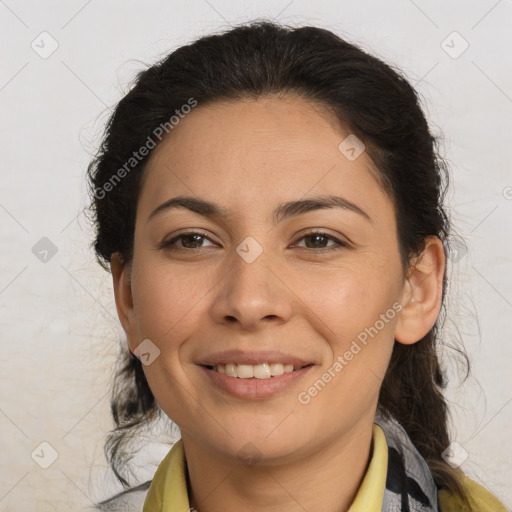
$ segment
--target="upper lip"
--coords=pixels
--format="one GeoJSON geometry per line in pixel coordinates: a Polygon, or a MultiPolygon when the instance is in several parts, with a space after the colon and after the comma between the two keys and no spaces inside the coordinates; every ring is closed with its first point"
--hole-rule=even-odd
{"type": "Polygon", "coordinates": [[[256,365],[266,363],[280,363],[284,365],[291,364],[295,367],[302,367],[313,363],[296,356],[273,350],[245,351],[237,349],[232,349],[211,354],[201,359],[198,364],[205,366],[215,366],[221,364],[241,364],[256,365]]]}

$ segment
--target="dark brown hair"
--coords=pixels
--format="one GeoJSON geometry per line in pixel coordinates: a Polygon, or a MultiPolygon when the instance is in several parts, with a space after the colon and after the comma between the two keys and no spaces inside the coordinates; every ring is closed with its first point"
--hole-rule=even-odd
{"type": "MultiPolygon", "coordinates": [[[[440,238],[447,253],[450,228],[443,204],[448,178],[446,165],[439,154],[438,139],[432,135],[420,104],[419,96],[399,70],[327,30],[310,26],[292,28],[265,21],[255,21],[218,34],[208,35],[175,50],[159,62],[138,74],[132,88],[118,104],[107,125],[100,150],[88,168],[97,234],[94,246],[101,264],[107,268],[112,254],[119,252],[127,264],[131,261],[136,210],[140,184],[147,156],[127,169],[126,164],[137,149],[147,144],[148,139],[192,98],[201,106],[216,101],[256,98],[271,94],[293,93],[325,105],[347,129],[365,143],[366,150],[376,167],[382,186],[392,199],[395,209],[403,268],[407,269],[413,257],[421,253],[427,237],[434,235],[440,238]],[[122,179],[112,181],[123,167],[122,179]]],[[[441,455],[450,443],[447,427],[447,407],[442,391],[445,381],[437,355],[439,320],[423,339],[412,345],[395,344],[390,364],[380,390],[379,407],[387,414],[398,420],[429,465],[438,488],[461,492],[454,473],[441,455]]],[[[125,447],[136,429],[159,414],[159,407],[147,383],[140,360],[124,349],[114,384],[110,407],[117,427],[109,435],[105,447],[107,458],[123,486],[128,484],[121,471],[129,456],[125,447]]]]}

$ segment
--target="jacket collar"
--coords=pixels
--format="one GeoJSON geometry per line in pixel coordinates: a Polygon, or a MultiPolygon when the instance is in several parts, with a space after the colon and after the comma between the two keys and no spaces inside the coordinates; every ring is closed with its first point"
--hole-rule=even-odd
{"type": "MultiPolygon", "coordinates": [[[[393,511],[410,512],[437,512],[437,490],[427,465],[401,426],[395,421],[378,412],[373,429],[372,446],[372,457],[364,478],[349,512],[389,512],[393,511]]],[[[190,510],[187,489],[187,469],[183,443],[181,439],[174,445],[158,467],[145,500],[143,512],[181,512],[190,510]]]]}

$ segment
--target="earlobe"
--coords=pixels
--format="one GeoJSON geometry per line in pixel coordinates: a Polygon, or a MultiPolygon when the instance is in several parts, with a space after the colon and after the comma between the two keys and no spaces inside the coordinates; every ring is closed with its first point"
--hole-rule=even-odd
{"type": "Polygon", "coordinates": [[[127,336],[131,351],[132,350],[131,343],[135,332],[134,313],[134,307],[132,293],[130,274],[130,267],[124,261],[120,253],[113,253],[110,261],[116,307],[119,319],[127,336]]]}
{"type": "Polygon", "coordinates": [[[422,339],[430,330],[436,322],[442,304],[443,282],[445,267],[445,254],[443,244],[438,237],[432,236],[426,239],[425,247],[421,254],[411,262],[410,268],[403,289],[401,302],[403,306],[395,328],[395,341],[404,344],[412,344],[422,339]]]}

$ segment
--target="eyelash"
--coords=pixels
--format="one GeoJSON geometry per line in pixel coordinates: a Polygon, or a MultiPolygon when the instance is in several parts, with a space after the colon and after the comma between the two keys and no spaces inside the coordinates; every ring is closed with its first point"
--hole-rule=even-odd
{"type": "MultiPolygon", "coordinates": [[[[200,231],[188,231],[182,233],[168,241],[165,241],[161,244],[160,249],[165,249],[180,252],[194,252],[199,251],[203,248],[192,249],[182,248],[173,245],[175,242],[181,239],[189,236],[196,235],[203,237],[214,243],[206,234],[200,231]]],[[[298,240],[299,241],[310,236],[319,235],[327,238],[335,242],[337,246],[326,247],[328,248],[313,249],[301,247],[309,250],[322,253],[330,252],[334,250],[338,250],[349,247],[348,243],[344,242],[325,232],[319,231],[312,231],[302,235],[298,240]]]]}

